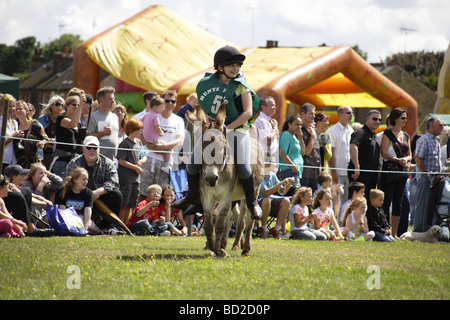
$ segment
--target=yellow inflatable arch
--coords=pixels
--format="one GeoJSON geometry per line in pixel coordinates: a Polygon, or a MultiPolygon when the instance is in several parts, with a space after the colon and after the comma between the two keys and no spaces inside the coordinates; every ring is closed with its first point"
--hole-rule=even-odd
{"type": "Polygon", "coordinates": [[[434,113],[439,114],[445,114],[450,115],[450,43],[445,54],[444,61],[443,65],[440,72],[438,84],[438,98],[435,106],[434,113]]]}

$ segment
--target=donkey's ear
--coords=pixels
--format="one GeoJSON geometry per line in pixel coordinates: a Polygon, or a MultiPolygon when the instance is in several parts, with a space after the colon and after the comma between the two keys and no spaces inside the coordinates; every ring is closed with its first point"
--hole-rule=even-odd
{"type": "Polygon", "coordinates": [[[225,102],[221,104],[217,113],[216,120],[216,124],[219,128],[223,127],[225,121],[226,115],[226,104],[225,102]]]}
{"type": "Polygon", "coordinates": [[[191,123],[197,121],[197,113],[194,109],[193,111],[187,110],[189,111],[186,111],[185,117],[187,120],[187,121],[191,123]]]}
{"type": "Polygon", "coordinates": [[[189,109],[186,113],[187,120],[190,122],[200,121],[203,123],[207,122],[206,121],[206,115],[202,107],[198,104],[194,107],[193,111],[189,111],[189,109]]]}
{"type": "Polygon", "coordinates": [[[196,108],[197,116],[197,120],[201,121],[202,123],[206,123],[207,121],[206,115],[202,107],[198,104],[197,104],[195,108],[196,108]]]}

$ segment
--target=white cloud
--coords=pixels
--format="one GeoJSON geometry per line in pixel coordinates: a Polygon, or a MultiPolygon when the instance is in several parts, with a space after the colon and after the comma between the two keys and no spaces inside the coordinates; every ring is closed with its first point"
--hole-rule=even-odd
{"type": "MultiPolygon", "coordinates": [[[[370,62],[377,62],[387,55],[404,50],[404,34],[400,29],[404,27],[416,29],[407,35],[407,50],[446,50],[450,36],[449,17],[450,1],[432,0],[410,0],[406,1],[378,0],[297,0],[220,0],[216,1],[202,0],[181,1],[173,0],[159,0],[160,3],[184,18],[237,45],[244,47],[252,45],[252,31],[254,31],[254,45],[265,46],[267,40],[278,40],[280,46],[316,46],[322,43],[330,45],[348,44],[353,45],[358,44],[361,49],[368,52],[370,62]]],[[[144,0],[98,0],[94,1],[88,0],[17,0],[0,2],[0,10],[6,18],[0,29],[0,43],[12,44],[18,39],[34,35],[42,44],[59,37],[60,31],[59,24],[64,24],[63,33],[77,33],[85,40],[136,14],[151,4],[144,0]]]]}

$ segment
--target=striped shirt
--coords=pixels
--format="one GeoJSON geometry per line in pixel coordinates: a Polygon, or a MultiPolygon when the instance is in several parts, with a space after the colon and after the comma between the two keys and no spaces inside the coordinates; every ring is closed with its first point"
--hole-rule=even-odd
{"type": "Polygon", "coordinates": [[[278,148],[278,135],[275,136],[271,142],[269,150],[267,143],[267,137],[271,135],[274,129],[271,123],[272,118],[267,115],[262,111],[253,123],[257,130],[257,134],[258,140],[261,144],[263,148],[265,156],[270,150],[270,155],[273,156],[276,152],[278,148]]]}

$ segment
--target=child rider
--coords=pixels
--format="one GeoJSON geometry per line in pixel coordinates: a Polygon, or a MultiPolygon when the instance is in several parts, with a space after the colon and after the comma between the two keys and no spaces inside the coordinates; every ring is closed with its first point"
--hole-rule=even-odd
{"type": "MultiPolygon", "coordinates": [[[[261,219],[262,211],[256,200],[253,175],[250,165],[250,136],[248,132],[251,126],[250,122],[256,114],[259,107],[259,99],[239,71],[246,57],[235,48],[227,45],[217,50],[214,56],[215,73],[207,73],[197,86],[197,93],[199,104],[207,115],[215,119],[220,106],[223,102],[227,101],[225,125],[228,130],[233,130],[233,146],[235,162],[237,173],[245,193],[246,202],[253,219],[261,219]],[[244,161],[241,160],[244,155],[244,161]]],[[[173,203],[173,207],[184,210],[189,209],[185,214],[194,214],[202,211],[199,188],[200,179],[201,163],[194,163],[194,156],[192,153],[191,160],[186,169],[189,189],[187,196],[173,203]]]]}

